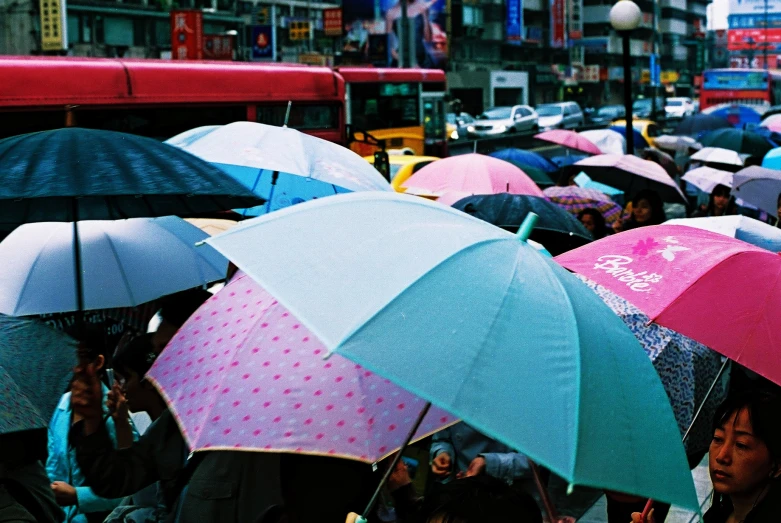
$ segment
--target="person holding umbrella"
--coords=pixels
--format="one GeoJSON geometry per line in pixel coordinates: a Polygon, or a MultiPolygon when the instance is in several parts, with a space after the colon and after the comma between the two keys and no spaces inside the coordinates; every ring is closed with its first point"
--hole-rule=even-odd
{"type": "Polygon", "coordinates": [[[658,193],[649,189],[645,189],[637,193],[631,203],[631,215],[629,219],[625,221],[621,219],[617,220],[613,227],[616,232],[620,232],[650,225],[657,225],[663,223],[666,219],[663,203],[658,193]]]}
{"type": "Polygon", "coordinates": [[[604,216],[595,208],[585,208],[577,214],[577,218],[583,225],[593,236],[595,240],[601,239],[612,232],[607,226],[604,216]]]}
{"type": "Polygon", "coordinates": [[[727,185],[718,184],[711,192],[708,205],[705,209],[701,209],[695,212],[691,217],[703,217],[724,216],[738,214],[734,197],[731,197],[731,190],[727,185]]]}

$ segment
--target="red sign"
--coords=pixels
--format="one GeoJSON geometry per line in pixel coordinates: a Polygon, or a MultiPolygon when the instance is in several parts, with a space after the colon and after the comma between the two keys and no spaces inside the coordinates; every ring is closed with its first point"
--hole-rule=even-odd
{"type": "Polygon", "coordinates": [[[734,56],[730,58],[730,67],[734,68],[773,69],[777,69],[781,62],[777,54],[768,54],[767,58],[768,63],[765,67],[764,55],[762,53],[755,55],[751,61],[747,56],[734,56]]]}
{"type": "Polygon", "coordinates": [[[565,14],[566,0],[551,0],[550,5],[550,16],[551,28],[550,45],[554,48],[562,48],[566,47],[565,14]]]}
{"type": "Polygon", "coordinates": [[[336,36],[341,37],[343,33],[343,28],[342,9],[340,8],[323,9],[323,25],[325,36],[336,36]]]}
{"type": "Polygon", "coordinates": [[[728,31],[728,50],[747,50],[764,51],[767,42],[769,45],[768,50],[775,51],[778,44],[781,44],[781,28],[773,28],[769,29],[732,29],[728,31]]]}
{"type": "Polygon", "coordinates": [[[233,41],[231,36],[223,35],[212,35],[208,34],[203,36],[203,58],[209,60],[233,60],[233,41]]]}
{"type": "Polygon", "coordinates": [[[172,52],[172,59],[179,60],[198,60],[203,59],[203,31],[202,12],[194,10],[178,10],[170,12],[172,52]]]}

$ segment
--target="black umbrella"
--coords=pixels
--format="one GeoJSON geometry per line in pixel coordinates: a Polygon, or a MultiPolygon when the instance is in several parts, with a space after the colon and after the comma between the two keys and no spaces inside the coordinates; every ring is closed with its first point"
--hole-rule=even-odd
{"type": "Polygon", "coordinates": [[[734,127],[725,119],[718,116],[703,113],[699,113],[685,118],[678,125],[673,133],[675,135],[684,135],[696,138],[701,133],[718,129],[730,129],[734,127]]]}
{"type": "Polygon", "coordinates": [[[453,207],[482,220],[512,232],[516,232],[529,212],[533,212],[538,215],[539,219],[531,235],[531,239],[544,245],[554,256],[590,242],[594,239],[589,232],[574,216],[555,204],[543,198],[533,196],[502,193],[498,194],[469,196],[456,202],[453,207]]]}
{"type": "Polygon", "coordinates": [[[739,129],[731,128],[729,129],[720,129],[710,132],[701,138],[702,145],[708,147],[717,147],[751,155],[761,160],[775,145],[769,141],[769,134],[766,136],[760,133],[739,129]]]}
{"type": "Polygon", "coordinates": [[[24,223],[46,221],[72,221],[74,225],[74,245],[79,311],[83,310],[81,280],[82,276],[77,221],[82,220],[99,220],[172,215],[188,216],[260,205],[264,202],[241,184],[210,164],[180,149],[148,138],[116,132],[77,128],[68,128],[11,137],[0,141],[0,228],[10,229],[24,223]]]}

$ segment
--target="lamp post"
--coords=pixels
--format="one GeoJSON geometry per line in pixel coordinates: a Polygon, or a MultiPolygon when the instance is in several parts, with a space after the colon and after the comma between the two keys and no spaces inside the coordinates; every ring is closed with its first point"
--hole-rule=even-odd
{"type": "Polygon", "coordinates": [[[626,118],[626,133],[627,154],[634,154],[634,140],[632,118],[632,102],[630,50],[630,33],[639,26],[641,20],[642,14],[639,7],[632,0],[620,0],[611,9],[609,17],[611,25],[619,34],[622,38],[623,48],[624,91],[626,118]]]}

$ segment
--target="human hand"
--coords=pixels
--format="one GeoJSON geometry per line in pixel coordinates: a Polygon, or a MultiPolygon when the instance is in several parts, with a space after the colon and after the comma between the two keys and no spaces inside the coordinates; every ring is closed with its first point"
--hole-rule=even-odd
{"type": "Polygon", "coordinates": [[[449,475],[451,471],[452,463],[450,455],[446,452],[442,452],[436,456],[432,462],[431,467],[431,471],[435,476],[442,477],[449,475]]]}
{"type": "Polygon", "coordinates": [[[84,365],[76,368],[74,379],[71,385],[71,407],[75,418],[85,420],[85,431],[88,435],[96,431],[102,419],[103,414],[102,403],[102,388],[95,369],[93,365],[84,365]]]}
{"type": "Polygon", "coordinates": [[[486,461],[484,457],[478,456],[472,460],[464,476],[465,477],[469,477],[478,476],[484,474],[486,469],[486,461]]]}
{"type": "Polygon", "coordinates": [[[116,380],[107,396],[106,406],[115,422],[123,420],[127,420],[129,415],[126,397],[124,395],[118,382],[116,380]]]}
{"type": "Polygon", "coordinates": [[[77,504],[77,497],[75,488],[67,483],[60,481],[56,481],[51,484],[51,487],[57,502],[60,506],[71,506],[77,504]]]}
{"type": "Polygon", "coordinates": [[[406,465],[403,460],[400,459],[388,479],[387,484],[388,489],[392,492],[411,483],[412,482],[406,465]]]}
{"type": "Polygon", "coordinates": [[[642,513],[638,512],[635,512],[631,514],[632,519],[631,523],[655,523],[654,515],[654,509],[651,509],[648,514],[644,522],[642,518],[642,513]]]}

